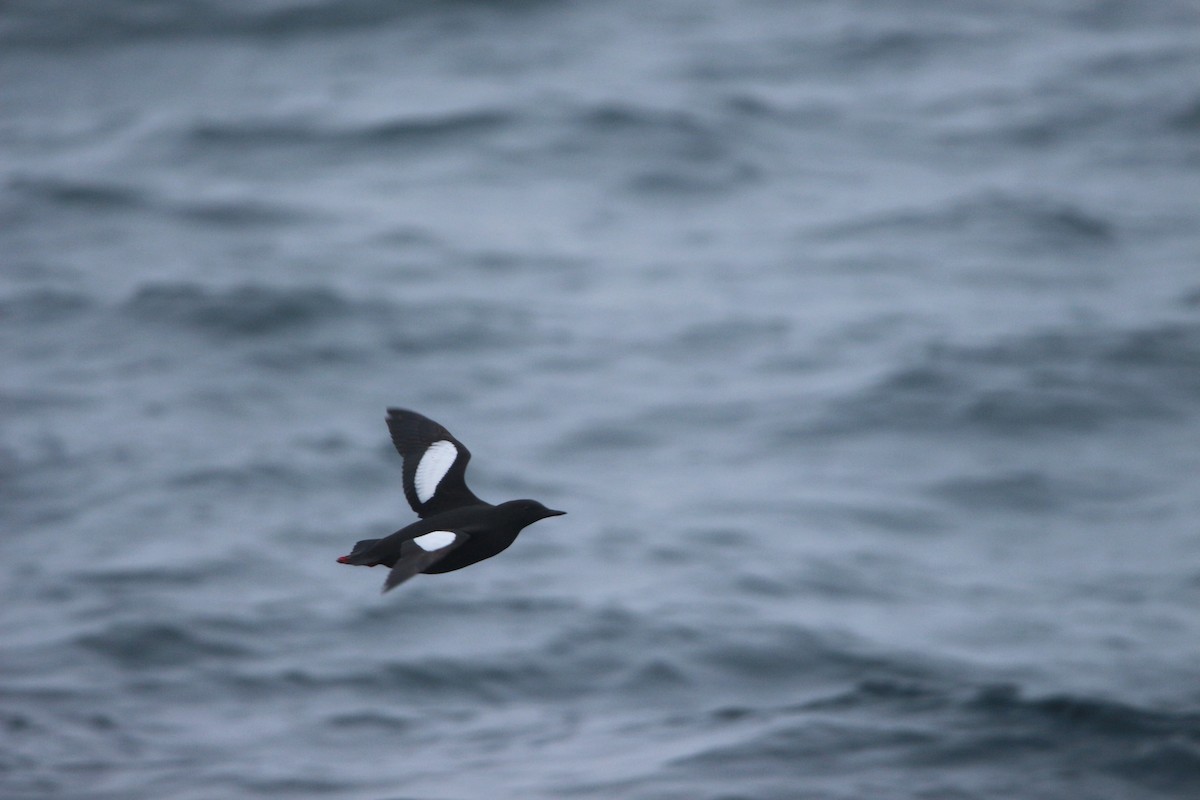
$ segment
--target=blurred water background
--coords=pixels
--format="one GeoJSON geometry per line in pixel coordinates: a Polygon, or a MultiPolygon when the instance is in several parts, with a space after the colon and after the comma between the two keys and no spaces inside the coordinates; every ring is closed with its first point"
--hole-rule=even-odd
{"type": "Polygon", "coordinates": [[[752,1],[6,0],[0,17],[0,798],[757,799],[1200,798],[1200,9],[1193,1],[752,1]],[[490,501],[530,495],[571,514],[533,527],[503,556],[457,573],[420,578],[380,598],[381,573],[334,563],[354,540],[386,534],[411,520],[382,418],[386,405],[414,407],[443,423],[474,450],[471,486],[490,501]]]}

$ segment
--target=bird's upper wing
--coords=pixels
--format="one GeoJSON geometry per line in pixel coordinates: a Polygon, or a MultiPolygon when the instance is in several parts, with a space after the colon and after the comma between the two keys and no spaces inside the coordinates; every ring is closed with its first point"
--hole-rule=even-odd
{"type": "Polygon", "coordinates": [[[382,590],[385,593],[434,564],[469,539],[468,535],[459,531],[436,530],[417,536],[401,545],[400,556],[395,562],[388,575],[382,590]]]}
{"type": "Polygon", "coordinates": [[[405,496],[413,510],[422,518],[463,506],[479,504],[483,502],[470,491],[465,482],[465,471],[471,455],[467,448],[438,423],[413,411],[389,407],[387,422],[393,443],[403,459],[403,485],[405,496]]]}

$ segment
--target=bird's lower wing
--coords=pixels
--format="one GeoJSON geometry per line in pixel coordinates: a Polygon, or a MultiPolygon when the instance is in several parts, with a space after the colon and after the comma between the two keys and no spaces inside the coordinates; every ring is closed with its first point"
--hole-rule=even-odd
{"type": "Polygon", "coordinates": [[[469,539],[468,534],[452,531],[434,531],[413,538],[402,545],[400,558],[396,561],[388,575],[382,590],[385,593],[412,577],[424,571],[469,539]]]}

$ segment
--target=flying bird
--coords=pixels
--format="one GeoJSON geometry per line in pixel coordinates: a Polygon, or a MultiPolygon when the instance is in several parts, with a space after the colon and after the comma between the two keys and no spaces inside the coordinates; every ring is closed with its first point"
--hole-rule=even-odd
{"type": "Polygon", "coordinates": [[[410,410],[388,408],[387,423],[393,443],[403,460],[402,481],[407,502],[421,519],[384,538],[358,541],[350,554],[337,558],[339,563],[361,566],[384,565],[390,569],[382,591],[387,592],[419,573],[434,574],[457,570],[496,555],[511,545],[523,528],[541,519],[566,514],[527,498],[494,505],[479,499],[465,484],[465,471],[471,455],[468,449],[437,422],[410,410]]]}

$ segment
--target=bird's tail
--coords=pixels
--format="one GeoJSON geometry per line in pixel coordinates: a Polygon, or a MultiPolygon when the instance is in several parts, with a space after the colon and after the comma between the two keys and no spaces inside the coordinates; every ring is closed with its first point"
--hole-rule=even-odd
{"type": "Polygon", "coordinates": [[[357,542],[349,555],[342,556],[337,559],[339,563],[354,565],[374,566],[379,562],[366,555],[380,539],[368,539],[357,542]]]}

